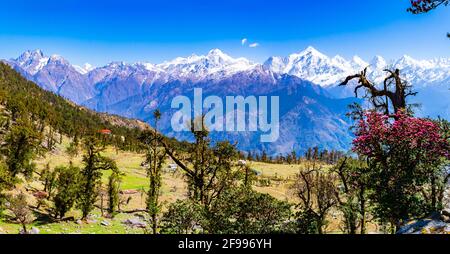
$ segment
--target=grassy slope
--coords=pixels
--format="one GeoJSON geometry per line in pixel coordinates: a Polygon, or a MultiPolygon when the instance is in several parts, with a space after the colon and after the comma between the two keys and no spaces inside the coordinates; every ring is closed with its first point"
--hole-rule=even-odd
{"type": "MultiPolygon", "coordinates": [[[[129,152],[117,152],[112,148],[107,148],[103,154],[115,160],[122,171],[126,174],[123,180],[122,186],[122,190],[138,190],[138,193],[130,195],[123,195],[131,198],[130,202],[121,208],[128,211],[145,208],[145,196],[142,191],[147,189],[148,183],[145,170],[140,165],[143,160],[143,155],[129,152]]],[[[122,221],[126,219],[135,217],[135,214],[120,214],[113,219],[114,220],[102,218],[99,209],[96,209],[93,216],[95,221],[90,224],[78,224],[74,222],[66,222],[43,224],[39,222],[35,222],[32,226],[38,227],[42,233],[81,233],[85,234],[96,233],[143,233],[143,229],[131,229],[123,225],[122,221]],[[101,225],[101,221],[106,221],[111,225],[105,226],[101,225]]],[[[255,162],[251,162],[250,167],[262,173],[258,178],[271,180],[271,186],[260,186],[256,182],[254,188],[258,191],[269,194],[281,200],[288,200],[294,204],[295,200],[289,191],[289,187],[295,175],[303,165],[280,165],[255,162]]],[[[182,172],[173,173],[163,172],[163,183],[161,201],[166,205],[178,199],[182,199],[186,198],[186,186],[182,172]]],[[[68,140],[64,139],[62,144],[58,146],[55,152],[44,157],[36,161],[38,169],[42,169],[48,162],[52,168],[61,165],[66,165],[71,161],[76,165],[81,166],[81,155],[71,159],[64,151],[66,146],[68,146],[68,140]]],[[[17,233],[19,229],[19,225],[0,221],[0,232],[11,233],[17,233]]],[[[43,189],[40,184],[36,179],[27,185],[38,189],[43,189]]],[[[74,209],[66,216],[80,217],[79,211],[74,209]]],[[[110,172],[106,171],[103,174],[103,181],[106,185],[110,172]]],[[[337,224],[332,222],[329,228],[332,231],[338,231],[337,224]]],[[[34,199],[30,194],[30,201],[34,199]]]]}

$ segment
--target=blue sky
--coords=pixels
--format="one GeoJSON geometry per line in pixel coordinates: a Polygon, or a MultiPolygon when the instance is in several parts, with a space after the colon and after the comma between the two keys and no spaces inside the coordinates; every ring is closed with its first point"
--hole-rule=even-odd
{"type": "Polygon", "coordinates": [[[260,62],[272,55],[282,56],[299,51],[310,45],[329,55],[341,55],[348,58],[356,54],[368,60],[375,55],[382,55],[388,58],[395,58],[405,54],[418,58],[450,57],[450,41],[445,35],[450,29],[450,7],[444,7],[427,14],[416,16],[406,12],[410,0],[324,0],[320,1],[304,0],[229,0],[225,1],[189,0],[179,1],[169,0],[143,1],[133,0],[119,1],[69,0],[53,1],[43,0],[39,1],[7,0],[2,2],[0,13],[0,58],[14,58],[27,49],[41,48],[46,54],[59,54],[76,64],[88,62],[99,66],[111,61],[122,60],[129,62],[142,61],[157,63],[179,56],[186,56],[193,53],[204,54],[213,48],[219,48],[234,57],[242,56],[260,62]],[[249,38],[245,47],[241,45],[242,38],[249,38]],[[250,48],[248,43],[259,43],[258,47],[250,48]]]}

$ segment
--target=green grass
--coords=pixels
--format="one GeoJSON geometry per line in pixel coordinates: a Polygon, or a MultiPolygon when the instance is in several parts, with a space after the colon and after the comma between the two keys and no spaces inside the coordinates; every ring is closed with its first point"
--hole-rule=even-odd
{"type": "MultiPolygon", "coordinates": [[[[40,234],[140,234],[145,233],[143,229],[129,227],[121,223],[128,218],[133,218],[135,215],[127,214],[119,214],[112,219],[102,218],[99,211],[93,211],[93,222],[89,224],[85,223],[79,224],[75,221],[51,223],[47,223],[40,221],[36,221],[26,227],[30,230],[33,226],[40,230],[40,234]],[[105,226],[101,225],[102,221],[107,221],[109,225],[105,226]]],[[[15,234],[19,232],[21,228],[20,224],[7,222],[0,220],[0,232],[11,234],[15,234]]]]}
{"type": "MultiPolygon", "coordinates": [[[[135,190],[139,192],[131,195],[124,195],[123,199],[130,201],[126,204],[122,205],[122,209],[127,211],[145,208],[145,194],[141,190],[148,191],[148,181],[145,169],[141,167],[141,163],[144,159],[144,155],[130,152],[116,152],[115,149],[109,147],[103,151],[103,155],[115,160],[120,170],[125,174],[121,186],[121,190],[135,190]]],[[[37,221],[30,225],[29,228],[33,226],[39,228],[40,232],[44,234],[64,233],[95,234],[122,234],[143,233],[143,229],[132,229],[122,224],[122,221],[135,216],[132,214],[118,214],[113,220],[100,217],[99,208],[93,212],[93,216],[97,217],[95,223],[78,225],[76,222],[63,222],[45,223],[37,221]],[[104,226],[100,224],[104,220],[108,221],[109,226],[104,226]]],[[[284,165],[255,162],[251,162],[250,167],[262,173],[259,178],[271,179],[271,186],[260,186],[256,183],[254,187],[257,191],[269,194],[281,200],[296,202],[289,190],[295,175],[305,166],[303,164],[297,165],[284,165]]],[[[182,172],[172,173],[163,172],[162,177],[161,201],[163,204],[163,210],[168,204],[180,199],[185,199],[187,190],[185,178],[182,172]]],[[[65,149],[69,144],[69,140],[64,138],[62,144],[57,145],[56,152],[47,154],[45,157],[36,160],[38,170],[41,170],[45,165],[49,164],[51,168],[67,165],[71,162],[76,166],[82,167],[82,155],[72,158],[65,153],[65,149]]],[[[15,223],[7,222],[0,219],[0,232],[11,233],[18,233],[21,226],[15,223]]],[[[81,217],[78,210],[74,209],[65,216],[68,217],[73,216],[75,220],[81,217]]],[[[102,181],[105,187],[111,172],[109,171],[103,171],[102,181]]],[[[37,181],[35,176],[35,181],[26,184],[38,189],[42,189],[42,185],[37,181]]],[[[30,192],[30,200],[34,199],[30,192]]],[[[25,186],[21,185],[17,188],[22,188],[25,186]]],[[[105,207],[107,203],[105,199],[104,203],[105,207]]]]}

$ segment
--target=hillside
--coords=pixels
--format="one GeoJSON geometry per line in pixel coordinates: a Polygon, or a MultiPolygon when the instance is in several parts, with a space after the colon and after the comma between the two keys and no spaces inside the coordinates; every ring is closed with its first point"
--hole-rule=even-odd
{"type": "Polygon", "coordinates": [[[128,64],[121,62],[114,62],[102,67],[81,71],[60,56],[45,56],[42,51],[27,51],[18,58],[6,62],[29,80],[34,81],[43,88],[64,96],[71,100],[92,110],[134,118],[147,122],[151,121],[151,114],[157,107],[163,114],[160,130],[166,135],[181,140],[192,140],[190,133],[177,133],[172,130],[170,121],[175,111],[171,109],[171,102],[178,95],[193,97],[193,88],[202,88],[204,97],[212,95],[223,99],[227,96],[280,96],[280,138],[277,143],[265,144],[258,142],[261,132],[212,132],[213,140],[229,140],[236,141],[240,150],[260,152],[265,151],[272,155],[287,154],[294,150],[299,154],[303,154],[308,148],[317,146],[322,149],[347,151],[350,146],[352,135],[349,130],[350,122],[346,115],[348,110],[347,106],[358,100],[351,98],[335,98],[320,86],[297,76],[277,72],[243,58],[232,58],[216,48],[203,56],[192,56],[185,58],[180,58],[161,64],[140,63],[128,64]]]}
{"type": "Polygon", "coordinates": [[[148,128],[148,125],[138,120],[130,120],[119,116],[97,113],[93,111],[75,104],[61,96],[45,90],[34,83],[27,80],[9,66],[0,62],[0,100],[5,114],[9,114],[13,121],[22,115],[30,114],[32,119],[41,126],[46,127],[50,127],[58,133],[71,137],[75,137],[79,138],[85,135],[92,135],[103,129],[109,129],[117,137],[123,136],[127,145],[136,145],[138,136],[141,131],[148,128]]]}
{"type": "MultiPolygon", "coordinates": [[[[75,220],[57,221],[46,218],[43,214],[48,205],[44,205],[38,212],[44,217],[28,226],[37,228],[41,234],[53,234],[57,233],[72,234],[140,234],[145,232],[143,228],[129,226],[124,223],[128,220],[143,221],[148,215],[144,212],[146,201],[145,193],[148,189],[148,181],[145,170],[141,165],[145,155],[134,152],[116,151],[112,147],[108,147],[102,154],[117,162],[120,169],[125,175],[121,187],[122,191],[121,198],[125,203],[121,206],[123,212],[118,214],[113,218],[103,217],[99,208],[95,209],[88,221],[79,221],[80,212],[74,209],[67,214],[67,218],[75,217],[75,220]]],[[[304,167],[303,163],[293,165],[256,162],[250,162],[249,166],[260,173],[253,187],[256,191],[269,194],[279,200],[285,200],[291,202],[296,202],[294,195],[289,189],[293,182],[298,171],[304,167]]],[[[181,199],[186,199],[187,188],[185,174],[181,171],[171,172],[166,163],[163,167],[162,179],[161,200],[164,212],[171,203],[181,199]]],[[[64,151],[70,141],[64,137],[62,144],[57,145],[57,152],[49,153],[36,161],[39,173],[48,165],[53,168],[71,161],[77,166],[81,166],[81,155],[72,158],[64,151]]],[[[30,204],[34,206],[38,200],[32,195],[43,189],[42,182],[38,180],[40,176],[36,175],[29,181],[19,185],[15,191],[29,189],[28,196],[30,204]]],[[[0,220],[0,233],[16,234],[21,226],[14,222],[0,220]]],[[[332,219],[340,214],[335,210],[330,218],[331,222],[326,232],[340,232],[339,221],[332,219]]],[[[103,171],[102,185],[106,187],[111,171],[103,171]]],[[[101,201],[97,201],[97,208],[101,205],[101,201]]],[[[108,197],[103,197],[105,205],[108,197]]],[[[376,230],[375,226],[370,229],[376,230]]]]}

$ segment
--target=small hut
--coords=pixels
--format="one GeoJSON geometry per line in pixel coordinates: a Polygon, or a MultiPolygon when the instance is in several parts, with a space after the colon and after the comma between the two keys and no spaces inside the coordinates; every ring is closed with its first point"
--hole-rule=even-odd
{"type": "Polygon", "coordinates": [[[103,129],[99,131],[100,134],[105,135],[111,135],[112,133],[112,131],[108,129],[103,129]]]}

